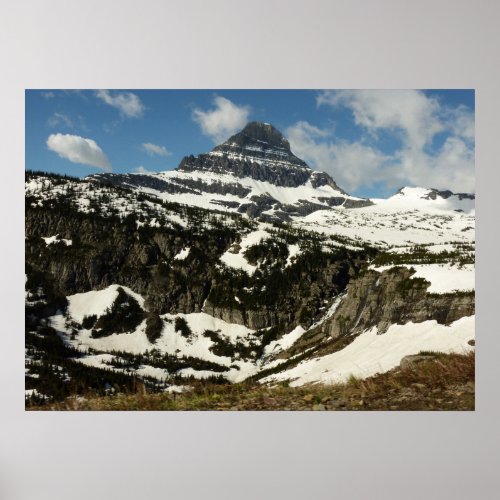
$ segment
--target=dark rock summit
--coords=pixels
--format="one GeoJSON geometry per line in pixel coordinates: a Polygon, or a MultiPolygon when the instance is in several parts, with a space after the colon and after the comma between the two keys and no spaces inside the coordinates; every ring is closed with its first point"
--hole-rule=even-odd
{"type": "Polygon", "coordinates": [[[255,159],[260,159],[263,161],[287,164],[290,166],[301,167],[305,169],[309,169],[306,163],[291,152],[290,145],[287,139],[273,126],[267,123],[255,122],[249,122],[242,131],[232,136],[225,142],[212,150],[213,154],[221,153],[227,155],[240,155],[255,159]]]}
{"type": "Polygon", "coordinates": [[[272,125],[259,122],[250,122],[242,131],[232,136],[224,143],[215,147],[211,152],[195,156],[187,156],[181,162],[177,170],[185,172],[198,171],[208,171],[223,174],[230,173],[240,178],[249,177],[256,180],[269,182],[277,186],[296,187],[311,181],[313,188],[328,185],[340,192],[345,194],[328,174],[313,170],[302,160],[292,153],[288,140],[272,125]]]}

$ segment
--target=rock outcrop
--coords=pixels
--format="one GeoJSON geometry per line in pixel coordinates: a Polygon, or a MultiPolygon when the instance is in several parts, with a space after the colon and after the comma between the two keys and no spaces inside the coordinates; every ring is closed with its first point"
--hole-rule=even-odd
{"type": "Polygon", "coordinates": [[[359,277],[351,281],[347,288],[347,294],[330,320],[324,324],[323,329],[325,334],[334,338],[346,334],[357,334],[373,327],[377,327],[378,333],[382,334],[393,324],[403,324],[411,321],[417,323],[433,319],[442,324],[449,324],[464,316],[469,316],[475,314],[475,298],[473,293],[429,294],[426,290],[431,284],[421,278],[412,278],[413,271],[405,267],[396,267],[379,273],[373,270],[367,270],[359,277]]]}

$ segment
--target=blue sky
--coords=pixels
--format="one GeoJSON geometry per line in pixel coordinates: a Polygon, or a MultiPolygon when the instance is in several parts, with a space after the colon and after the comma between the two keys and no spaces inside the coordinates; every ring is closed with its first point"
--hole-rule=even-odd
{"type": "Polygon", "coordinates": [[[353,194],[372,197],[387,196],[403,185],[421,185],[460,192],[474,192],[474,90],[338,90],[94,90],[74,91],[46,89],[26,91],[26,168],[80,176],[103,171],[124,172],[156,172],[175,168],[184,155],[206,152],[252,120],[270,122],[287,136],[294,152],[312,167],[326,171],[343,187],[353,194]]]}

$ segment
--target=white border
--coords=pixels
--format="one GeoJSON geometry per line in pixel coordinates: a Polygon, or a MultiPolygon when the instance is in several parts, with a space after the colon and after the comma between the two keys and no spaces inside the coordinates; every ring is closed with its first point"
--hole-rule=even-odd
{"type": "Polygon", "coordinates": [[[498,383],[500,379],[498,316],[498,229],[499,69],[498,60],[500,3],[486,0],[423,0],[413,2],[398,0],[232,0],[114,1],[106,0],[3,0],[0,6],[1,108],[1,200],[2,236],[0,380],[2,388],[0,418],[0,497],[5,500],[170,498],[177,499],[271,498],[434,499],[495,498],[500,488],[498,383]],[[476,88],[478,284],[477,288],[478,386],[477,410],[473,413],[141,413],[24,413],[22,360],[23,356],[23,246],[24,88],[476,88]]]}

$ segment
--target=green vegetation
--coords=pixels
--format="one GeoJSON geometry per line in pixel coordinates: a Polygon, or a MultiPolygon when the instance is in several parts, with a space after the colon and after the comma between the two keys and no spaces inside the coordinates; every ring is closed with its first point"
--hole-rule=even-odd
{"type": "Polygon", "coordinates": [[[419,245],[409,248],[406,252],[400,253],[381,253],[377,255],[372,264],[376,266],[414,264],[439,264],[448,263],[460,265],[470,264],[474,264],[475,260],[474,246],[461,243],[455,243],[455,250],[451,251],[446,250],[436,253],[429,251],[427,247],[423,245],[419,245]]]}
{"type": "Polygon", "coordinates": [[[145,333],[151,343],[155,343],[160,337],[162,332],[163,326],[163,322],[158,314],[150,313],[147,317],[146,322],[146,326],[145,333]]]}
{"type": "Polygon", "coordinates": [[[95,315],[91,315],[89,316],[85,316],[82,321],[82,327],[85,329],[92,329],[94,326],[97,320],[97,316],[95,315]]]}
{"type": "Polygon", "coordinates": [[[189,338],[192,334],[192,332],[187,322],[184,318],[178,316],[175,320],[175,331],[180,333],[183,337],[189,338]]]}
{"type": "Polygon", "coordinates": [[[250,342],[247,344],[241,341],[234,343],[220,335],[220,332],[216,332],[211,330],[205,330],[203,333],[204,336],[211,339],[213,343],[209,350],[218,356],[228,357],[232,359],[244,359],[255,358],[258,354],[260,348],[261,350],[261,345],[250,342]]]}
{"type": "Polygon", "coordinates": [[[144,313],[136,299],[130,296],[120,287],[118,289],[118,295],[111,307],[106,310],[104,314],[100,316],[96,322],[92,331],[92,338],[98,338],[108,336],[112,334],[133,332],[144,318],[144,313]]]}
{"type": "Polygon", "coordinates": [[[426,289],[430,286],[429,282],[423,278],[418,277],[414,278],[415,277],[409,277],[398,282],[396,288],[397,291],[402,295],[406,296],[410,294],[412,290],[426,289]]]}

